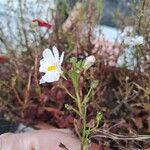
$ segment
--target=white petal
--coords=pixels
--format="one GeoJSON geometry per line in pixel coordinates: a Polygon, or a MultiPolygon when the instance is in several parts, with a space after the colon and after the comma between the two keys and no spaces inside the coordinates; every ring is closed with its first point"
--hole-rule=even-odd
{"type": "Polygon", "coordinates": [[[49,61],[45,59],[41,59],[40,61],[40,65],[39,72],[47,72],[48,65],[49,66],[53,64],[49,63],[49,61]]]}
{"type": "Polygon", "coordinates": [[[87,57],[86,56],[85,62],[83,67],[86,69],[87,69],[92,66],[95,62],[96,60],[94,56],[92,55],[87,57]]]}
{"type": "Polygon", "coordinates": [[[46,82],[50,83],[51,82],[58,81],[60,76],[60,72],[57,70],[49,72],[47,72],[43,77],[42,75],[42,79],[46,82]]]}
{"type": "Polygon", "coordinates": [[[142,36],[136,36],[135,39],[135,44],[138,45],[144,44],[144,37],[142,36]]]}
{"type": "Polygon", "coordinates": [[[55,47],[57,46],[53,46],[52,48],[55,59],[55,60],[58,65],[59,61],[59,53],[57,48],[55,47]]]}
{"type": "Polygon", "coordinates": [[[61,65],[63,61],[64,56],[64,52],[63,51],[60,57],[59,64],[60,65],[61,65]]]}
{"type": "Polygon", "coordinates": [[[46,83],[45,82],[43,79],[43,78],[40,79],[40,84],[46,83]]]}
{"type": "Polygon", "coordinates": [[[54,55],[53,55],[51,50],[47,48],[43,51],[43,58],[50,62],[54,64],[55,62],[55,60],[54,55]]]}

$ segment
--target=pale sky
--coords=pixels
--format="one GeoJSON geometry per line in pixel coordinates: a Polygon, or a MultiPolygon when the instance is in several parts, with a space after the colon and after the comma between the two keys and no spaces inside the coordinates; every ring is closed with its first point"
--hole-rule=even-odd
{"type": "MultiPolygon", "coordinates": [[[[55,3],[54,5],[55,0],[40,0],[40,2],[45,3],[47,2],[52,8],[55,8],[55,3]]],[[[7,3],[8,5],[7,0],[0,0],[0,4],[6,4],[7,6],[7,3]]],[[[36,0],[26,0],[26,2],[29,2],[36,3],[36,0]]],[[[16,3],[17,4],[19,0],[13,0],[11,1],[15,4],[16,3]]]]}

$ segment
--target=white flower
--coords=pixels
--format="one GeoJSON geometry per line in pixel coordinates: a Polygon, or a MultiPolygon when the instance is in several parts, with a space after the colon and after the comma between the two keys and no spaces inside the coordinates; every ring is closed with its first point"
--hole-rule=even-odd
{"type": "Polygon", "coordinates": [[[129,45],[131,47],[138,45],[143,45],[144,43],[144,37],[142,36],[137,36],[133,37],[127,37],[124,39],[124,43],[125,45],[129,45]]]}
{"type": "Polygon", "coordinates": [[[127,26],[127,28],[126,26],[121,34],[124,38],[125,37],[129,35],[134,32],[134,28],[131,26],[127,26]]]}
{"type": "Polygon", "coordinates": [[[84,68],[87,69],[94,64],[96,60],[94,56],[92,55],[87,57],[86,57],[84,65],[84,68]]]}
{"type": "Polygon", "coordinates": [[[59,54],[58,49],[54,46],[53,45],[52,50],[51,50],[47,48],[43,51],[43,59],[41,59],[40,64],[39,72],[43,72],[45,73],[40,80],[40,84],[47,82],[49,83],[51,82],[58,81],[60,77],[61,73],[62,75],[61,65],[63,61],[64,53],[63,51],[61,55],[59,58],[59,54]]]}
{"type": "Polygon", "coordinates": [[[143,36],[135,35],[132,34],[135,32],[133,27],[131,26],[127,26],[126,28],[125,26],[123,33],[121,34],[122,36],[123,41],[124,39],[124,44],[127,45],[132,48],[134,46],[139,45],[143,45],[145,43],[144,38],[143,36]]]}

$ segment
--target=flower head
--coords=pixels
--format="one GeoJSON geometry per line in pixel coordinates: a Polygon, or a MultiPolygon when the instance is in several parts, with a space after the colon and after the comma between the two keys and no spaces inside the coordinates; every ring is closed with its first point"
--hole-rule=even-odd
{"type": "Polygon", "coordinates": [[[87,69],[92,66],[95,62],[96,61],[94,56],[92,55],[87,57],[86,57],[84,65],[84,68],[87,69]]]}
{"type": "Polygon", "coordinates": [[[0,55],[0,63],[4,63],[6,59],[6,57],[2,55],[0,55]]]}
{"type": "Polygon", "coordinates": [[[124,29],[122,34],[121,34],[124,41],[124,44],[129,46],[131,48],[137,45],[144,45],[145,41],[143,36],[141,36],[134,34],[137,32],[135,32],[133,27],[131,26],[126,26],[128,27],[124,27],[126,28],[124,29]]]}
{"type": "Polygon", "coordinates": [[[60,77],[61,73],[62,75],[61,65],[63,61],[64,53],[63,51],[61,55],[59,58],[59,53],[57,48],[54,46],[53,45],[52,50],[48,49],[48,48],[43,51],[43,59],[40,61],[40,65],[39,72],[43,72],[45,73],[40,80],[40,84],[47,82],[49,83],[51,82],[58,81],[60,77]]]}
{"type": "Polygon", "coordinates": [[[37,23],[35,24],[40,27],[45,27],[49,29],[50,29],[54,26],[53,25],[45,21],[37,19],[32,20],[33,23],[37,23]]]}
{"type": "Polygon", "coordinates": [[[144,37],[142,36],[137,36],[137,35],[134,37],[126,37],[124,40],[124,44],[126,45],[130,45],[128,46],[132,48],[133,46],[140,45],[144,45],[145,41],[144,42],[144,37]]]}

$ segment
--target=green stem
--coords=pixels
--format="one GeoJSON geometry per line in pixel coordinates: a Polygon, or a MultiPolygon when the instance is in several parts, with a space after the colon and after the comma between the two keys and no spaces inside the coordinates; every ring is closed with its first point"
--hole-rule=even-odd
{"type": "Polygon", "coordinates": [[[83,125],[83,129],[82,142],[83,144],[87,144],[85,143],[87,139],[86,138],[86,116],[87,108],[85,103],[84,107],[83,118],[82,119],[83,125]]]}
{"type": "Polygon", "coordinates": [[[78,92],[76,90],[76,98],[77,96],[76,101],[80,115],[81,119],[83,117],[82,110],[82,105],[80,97],[78,92]]]}
{"type": "Polygon", "coordinates": [[[90,128],[86,131],[87,133],[85,139],[88,139],[88,135],[89,136],[91,131],[90,128]]]}
{"type": "Polygon", "coordinates": [[[72,110],[77,114],[80,116],[80,112],[72,107],[71,106],[71,110],[72,110]]]}
{"type": "Polygon", "coordinates": [[[90,128],[90,132],[94,131],[98,128],[99,124],[99,122],[97,122],[96,126],[91,129],[90,128]]]}
{"type": "Polygon", "coordinates": [[[80,140],[80,142],[82,138],[80,133],[77,127],[76,126],[75,124],[75,130],[80,140]]]}
{"type": "Polygon", "coordinates": [[[64,85],[63,87],[67,93],[72,99],[76,100],[76,99],[68,90],[64,85]]]}
{"type": "Polygon", "coordinates": [[[88,92],[83,101],[83,103],[87,103],[86,102],[93,88],[92,86],[91,86],[88,92]]]}
{"type": "Polygon", "coordinates": [[[84,147],[87,146],[88,143],[87,142],[88,135],[86,135],[86,121],[87,107],[86,102],[85,104],[81,103],[81,99],[80,98],[79,93],[76,93],[77,99],[76,98],[77,102],[78,108],[79,109],[81,121],[83,126],[83,130],[81,140],[81,149],[85,150],[84,149],[84,147]]]}

